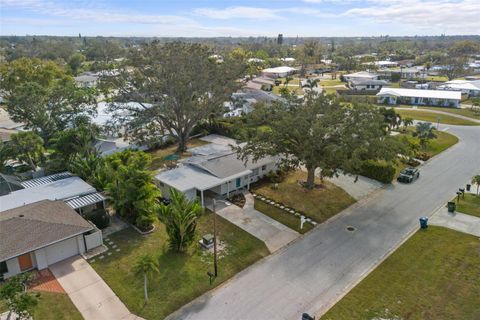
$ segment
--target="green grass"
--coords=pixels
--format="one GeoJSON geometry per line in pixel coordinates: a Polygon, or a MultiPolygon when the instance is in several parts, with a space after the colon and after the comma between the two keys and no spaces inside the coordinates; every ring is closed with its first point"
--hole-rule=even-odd
{"type": "Polygon", "coordinates": [[[55,320],[66,319],[72,320],[76,319],[80,320],[83,318],[80,313],[77,309],[73,304],[67,294],[51,293],[45,292],[41,292],[38,304],[33,314],[33,319],[44,320],[55,320]]]}
{"type": "Polygon", "coordinates": [[[331,86],[344,85],[346,84],[338,79],[332,80],[324,80],[322,79],[319,83],[319,85],[324,86],[331,86]]]}
{"type": "Polygon", "coordinates": [[[163,225],[159,224],[159,229],[147,236],[141,236],[132,229],[120,231],[108,237],[121,249],[102,260],[97,259],[91,265],[108,284],[126,305],[132,313],[147,319],[162,319],[182,306],[228,279],[243,269],[269,254],[269,252],[264,243],[219,216],[217,220],[217,226],[219,241],[226,244],[226,250],[219,253],[221,257],[218,262],[219,276],[211,286],[206,272],[213,271],[212,254],[199,248],[198,240],[206,233],[213,233],[212,220],[213,215],[210,213],[202,215],[197,226],[197,240],[184,255],[169,251],[166,232],[163,225]],[[143,278],[135,275],[132,268],[139,257],[147,253],[158,259],[160,272],[149,278],[149,302],[144,306],[143,289],[143,278]]]}
{"type": "Polygon", "coordinates": [[[416,109],[406,110],[398,110],[397,108],[396,112],[401,115],[402,118],[411,118],[422,121],[426,121],[434,123],[437,123],[439,116],[440,118],[440,123],[446,124],[457,125],[466,125],[471,126],[480,125],[480,123],[475,122],[463,119],[452,116],[436,114],[431,112],[427,112],[416,109]]]}
{"type": "MultiPolygon", "coordinates": [[[[457,208],[455,209],[459,212],[466,214],[472,215],[478,217],[480,217],[480,195],[476,195],[468,193],[465,193],[465,198],[460,197],[460,201],[457,204],[457,208]]],[[[451,201],[456,201],[456,198],[455,199],[451,201]]],[[[473,185],[474,189],[475,191],[475,185],[474,187],[473,185]]]]}
{"type": "MultiPolygon", "coordinates": [[[[459,140],[456,136],[444,131],[435,131],[434,132],[437,137],[433,139],[429,140],[427,147],[424,149],[420,148],[419,152],[427,153],[431,157],[432,157],[444,151],[457,143],[459,140]]],[[[419,138],[412,136],[415,131],[415,127],[413,125],[412,127],[408,127],[406,131],[395,137],[399,138],[403,136],[407,136],[409,140],[419,142],[419,138]]]]}
{"type": "Polygon", "coordinates": [[[292,214],[286,212],[286,211],[266,203],[260,200],[255,199],[254,205],[255,209],[288,227],[298,232],[304,234],[314,228],[310,223],[304,223],[303,229],[300,229],[300,219],[292,214]]]}
{"type": "MultiPolygon", "coordinates": [[[[79,320],[83,319],[83,318],[68,296],[67,294],[53,293],[45,292],[41,292],[39,297],[37,306],[34,309],[32,316],[33,320],[79,320]]],[[[0,300],[0,313],[8,311],[6,304],[0,300]]]]}
{"type": "MultiPolygon", "coordinates": [[[[165,163],[167,162],[164,158],[169,155],[177,152],[178,145],[177,144],[164,148],[147,152],[152,156],[152,162],[148,170],[156,170],[162,168],[165,163]]],[[[208,142],[197,139],[193,139],[188,142],[188,147],[191,148],[203,145],[208,144],[208,142]]],[[[191,155],[189,152],[184,152],[180,158],[184,158],[191,155]]]]}
{"type": "MultiPolygon", "coordinates": [[[[306,180],[307,176],[306,172],[298,171],[291,171],[287,176],[284,181],[278,184],[278,189],[273,189],[271,183],[263,182],[252,187],[252,191],[283,204],[303,213],[308,217],[319,223],[323,222],[354,203],[355,201],[351,196],[342,189],[326,181],[323,183],[323,187],[319,189],[317,188],[310,190],[303,188],[298,182],[298,180],[306,180]]],[[[320,184],[319,178],[315,183],[320,184]]]]}
{"type": "MultiPolygon", "coordinates": [[[[295,94],[296,95],[302,95],[304,94],[303,89],[298,86],[292,86],[290,85],[286,87],[290,92],[295,94]]],[[[272,93],[279,95],[280,95],[280,89],[286,86],[282,85],[279,85],[281,86],[274,86],[272,89],[272,93]]]]}
{"type": "Polygon", "coordinates": [[[469,108],[460,108],[440,107],[420,107],[420,109],[426,109],[436,111],[440,111],[468,117],[475,119],[480,120],[480,109],[477,111],[473,109],[469,108]]]}
{"type": "Polygon", "coordinates": [[[421,230],[415,234],[322,317],[322,320],[381,319],[480,319],[480,283],[479,279],[480,249],[480,241],[477,237],[438,227],[430,227],[425,231],[421,230]]]}

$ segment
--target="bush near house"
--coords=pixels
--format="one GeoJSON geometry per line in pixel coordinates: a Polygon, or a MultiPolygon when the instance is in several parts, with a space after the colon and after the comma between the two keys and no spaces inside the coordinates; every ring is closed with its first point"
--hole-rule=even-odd
{"type": "Polygon", "coordinates": [[[363,162],[361,166],[361,170],[360,174],[369,178],[374,179],[381,182],[386,184],[391,183],[395,175],[396,171],[395,167],[389,163],[368,160],[363,162]]]}
{"type": "Polygon", "coordinates": [[[110,217],[108,213],[102,208],[100,208],[89,212],[83,213],[82,212],[82,217],[92,222],[97,228],[102,229],[103,229],[109,226],[110,222],[110,217]]]}

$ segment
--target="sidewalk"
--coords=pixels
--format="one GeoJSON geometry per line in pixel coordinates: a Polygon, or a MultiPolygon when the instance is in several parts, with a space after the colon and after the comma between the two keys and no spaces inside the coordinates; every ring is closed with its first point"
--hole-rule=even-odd
{"type": "Polygon", "coordinates": [[[441,226],[458,231],[476,236],[480,236],[480,218],[458,212],[450,213],[446,207],[442,207],[428,220],[431,225],[441,226]]]}

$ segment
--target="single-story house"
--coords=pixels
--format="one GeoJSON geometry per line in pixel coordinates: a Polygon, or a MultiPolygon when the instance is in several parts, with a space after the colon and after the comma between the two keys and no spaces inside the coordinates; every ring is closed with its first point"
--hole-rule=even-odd
{"type": "Polygon", "coordinates": [[[251,160],[245,162],[237,158],[237,154],[231,148],[230,144],[237,145],[234,140],[223,137],[215,141],[224,141],[220,143],[212,143],[195,148],[189,149],[193,156],[184,160],[177,168],[161,172],[155,176],[157,186],[161,189],[163,197],[168,199],[170,187],[184,193],[188,199],[200,199],[200,203],[205,206],[206,198],[217,197],[228,197],[237,190],[245,189],[249,189],[251,183],[255,182],[269,173],[277,169],[278,160],[274,157],[266,157],[254,162],[251,160]]]}
{"type": "Polygon", "coordinates": [[[103,208],[105,199],[96,189],[78,177],[68,172],[63,172],[43,177],[20,182],[21,188],[12,191],[0,197],[0,217],[4,211],[16,208],[40,201],[45,200],[62,200],[80,213],[99,208],[103,208]]]}
{"type": "Polygon", "coordinates": [[[364,71],[359,71],[361,72],[357,72],[349,74],[343,75],[343,77],[345,80],[345,81],[349,82],[355,79],[356,80],[362,79],[363,80],[376,80],[378,79],[378,75],[376,74],[364,71]]]}
{"type": "Polygon", "coordinates": [[[285,77],[289,75],[291,75],[297,72],[297,69],[287,66],[281,66],[277,67],[264,69],[262,72],[262,75],[268,77],[272,78],[285,77]]]}
{"type": "Polygon", "coordinates": [[[0,278],[5,279],[14,275],[34,269],[42,270],[55,263],[97,247],[103,245],[102,233],[94,225],[83,218],[69,206],[62,201],[43,200],[4,211],[0,213],[0,237],[1,241],[0,252],[0,278]]]}
{"type": "Polygon", "coordinates": [[[253,89],[260,89],[268,91],[271,91],[273,87],[275,84],[273,79],[272,78],[264,77],[256,77],[247,82],[246,86],[253,89]],[[253,86],[251,85],[254,84],[253,86]]]}
{"type": "Polygon", "coordinates": [[[468,95],[469,97],[474,96],[480,96],[480,80],[451,80],[453,81],[448,81],[441,85],[437,87],[438,89],[443,90],[459,91],[463,93],[468,95]]]}
{"type": "Polygon", "coordinates": [[[250,58],[246,60],[248,61],[246,62],[251,63],[256,63],[260,64],[266,62],[262,59],[258,58],[250,58]]]}
{"type": "Polygon", "coordinates": [[[96,86],[98,81],[100,77],[97,74],[89,72],[86,72],[74,78],[78,86],[85,88],[90,88],[96,86]]]}
{"type": "Polygon", "coordinates": [[[350,81],[349,81],[348,85],[351,89],[356,90],[362,91],[363,90],[379,90],[390,83],[384,80],[368,79],[354,79],[350,81]]]}
{"type": "Polygon", "coordinates": [[[378,94],[377,92],[378,103],[387,104],[400,104],[423,105],[430,105],[450,107],[458,107],[461,99],[461,92],[457,91],[433,90],[412,89],[398,88],[382,88],[378,94]]]}

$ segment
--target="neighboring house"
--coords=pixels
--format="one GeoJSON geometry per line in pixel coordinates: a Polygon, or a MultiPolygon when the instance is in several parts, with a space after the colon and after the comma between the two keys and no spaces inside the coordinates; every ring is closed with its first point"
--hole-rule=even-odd
{"type": "Polygon", "coordinates": [[[155,176],[156,182],[165,198],[169,198],[169,190],[172,188],[184,193],[188,199],[194,199],[199,198],[203,207],[205,204],[206,200],[212,197],[224,196],[226,197],[238,190],[245,189],[249,189],[250,184],[259,180],[260,178],[277,169],[277,159],[273,157],[266,157],[254,162],[250,160],[245,163],[244,161],[237,159],[237,154],[232,150],[230,145],[238,145],[233,139],[221,137],[222,143],[212,143],[195,148],[189,149],[193,156],[184,160],[177,168],[161,172],[155,176]]]}
{"type": "Polygon", "coordinates": [[[399,66],[397,62],[389,61],[376,61],[374,64],[380,68],[387,68],[399,66]]]}
{"type": "Polygon", "coordinates": [[[349,82],[353,80],[376,80],[378,79],[378,75],[376,74],[364,71],[359,71],[361,72],[356,72],[354,73],[343,75],[343,77],[345,80],[345,81],[349,82]]]}
{"type": "Polygon", "coordinates": [[[292,63],[296,61],[296,59],[292,57],[287,57],[279,59],[283,62],[288,63],[292,63]]]}
{"type": "Polygon", "coordinates": [[[377,92],[378,103],[387,104],[400,104],[423,105],[429,105],[451,107],[458,107],[461,99],[461,92],[457,91],[431,90],[408,89],[400,88],[382,88],[378,94],[377,92]]]}
{"type": "Polygon", "coordinates": [[[14,190],[7,194],[0,196],[0,217],[3,211],[9,210],[40,201],[45,200],[62,200],[81,213],[95,209],[104,207],[105,198],[93,187],[78,177],[74,176],[68,172],[64,172],[21,182],[20,181],[21,188],[14,190]]]}
{"type": "Polygon", "coordinates": [[[274,80],[271,79],[273,78],[263,77],[256,77],[247,82],[246,86],[249,88],[254,89],[260,89],[268,91],[271,91],[274,85],[275,85],[274,80]]]}
{"type": "Polygon", "coordinates": [[[249,58],[247,61],[247,62],[252,63],[263,63],[266,62],[262,59],[258,58],[249,58]]]}
{"type": "Polygon", "coordinates": [[[401,68],[389,69],[379,70],[378,73],[380,78],[385,79],[391,79],[392,75],[397,74],[399,75],[401,79],[409,79],[424,78],[428,75],[427,74],[423,69],[422,67],[412,67],[408,68],[401,68]]]}
{"type": "Polygon", "coordinates": [[[97,247],[103,245],[102,233],[94,225],[83,218],[69,206],[62,201],[43,200],[0,212],[0,278],[4,279],[33,269],[42,270],[55,263],[97,247]]]}
{"type": "Polygon", "coordinates": [[[469,97],[476,96],[480,96],[480,80],[451,80],[453,81],[448,81],[441,85],[437,87],[438,89],[443,90],[459,91],[463,93],[468,95],[469,97]]]}
{"type": "Polygon", "coordinates": [[[265,69],[262,71],[262,75],[268,77],[272,78],[285,77],[289,75],[291,75],[297,72],[297,69],[287,66],[279,66],[281,67],[269,68],[265,69]]]}
{"type": "Polygon", "coordinates": [[[404,60],[397,61],[395,62],[399,65],[397,66],[404,67],[410,67],[414,66],[415,62],[415,60],[411,59],[408,59],[404,60]]]}
{"type": "Polygon", "coordinates": [[[100,77],[97,74],[89,72],[85,72],[76,77],[75,76],[75,81],[79,87],[87,88],[91,88],[96,86],[98,81],[100,77]]]}
{"type": "Polygon", "coordinates": [[[242,96],[239,96],[234,93],[232,96],[235,100],[235,102],[229,101],[224,103],[224,108],[228,111],[223,114],[223,118],[235,117],[252,112],[254,103],[257,103],[257,100],[253,98],[242,98],[242,96]]]}
{"type": "Polygon", "coordinates": [[[383,87],[389,84],[390,83],[384,80],[366,79],[354,79],[350,81],[349,80],[348,86],[353,90],[365,91],[366,90],[379,90],[383,87]]]}

